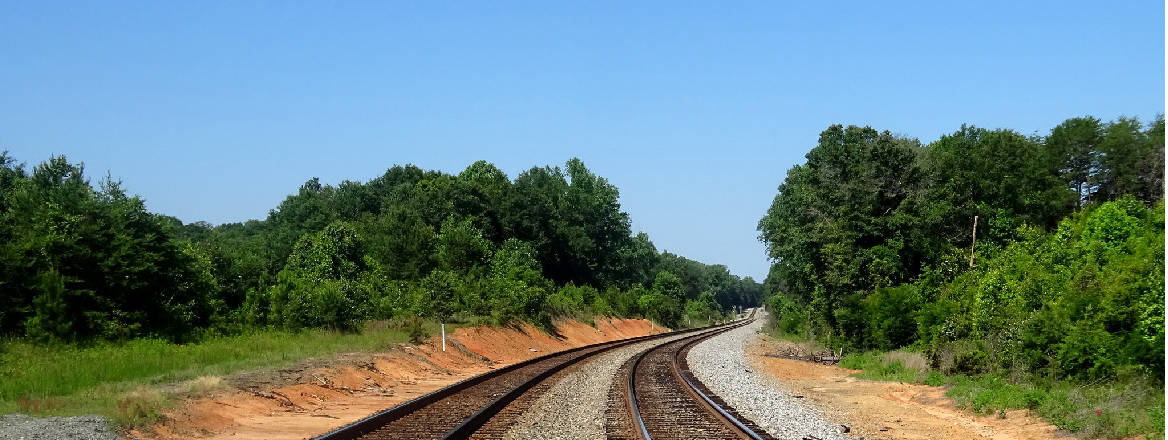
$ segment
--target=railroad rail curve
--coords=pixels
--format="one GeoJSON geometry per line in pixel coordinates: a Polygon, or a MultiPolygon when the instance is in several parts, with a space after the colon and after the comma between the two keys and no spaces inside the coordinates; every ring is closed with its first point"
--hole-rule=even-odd
{"type": "Polygon", "coordinates": [[[721,399],[714,396],[689,372],[684,357],[691,347],[706,339],[747,324],[753,320],[753,311],[750,317],[719,330],[704,333],[648,349],[637,356],[629,369],[626,400],[634,426],[634,435],[643,440],[686,439],[706,438],[719,439],[774,440],[771,436],[758,426],[725,406],[721,399]]]}
{"type": "Polygon", "coordinates": [[[587,345],[544,355],[469,378],[379,412],[314,438],[315,440],[402,439],[466,439],[501,410],[528,390],[557,372],[586,358],[637,342],[740,325],[738,321],[731,324],[712,326],[630,338],[587,345]]]}

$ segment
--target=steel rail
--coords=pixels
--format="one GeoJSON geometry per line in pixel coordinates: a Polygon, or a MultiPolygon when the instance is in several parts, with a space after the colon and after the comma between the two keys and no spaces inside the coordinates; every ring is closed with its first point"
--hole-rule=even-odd
{"type": "MultiPolygon", "coordinates": [[[[770,437],[761,436],[736,417],[714,401],[705,393],[700,390],[695,382],[685,375],[681,373],[682,369],[679,360],[679,355],[695,344],[717,335],[748,324],[753,321],[755,314],[753,310],[750,316],[730,326],[693,337],[693,339],[682,344],[674,351],[671,357],[674,375],[682,381],[687,387],[686,391],[700,398],[703,405],[733,430],[751,440],[765,440],[770,437]]],[[[636,393],[636,373],[641,362],[650,352],[660,348],[655,347],[644,351],[638,355],[631,365],[628,376],[628,397],[637,431],[643,440],[653,440],[642,416],[636,393]]]]}
{"type": "Polygon", "coordinates": [[[515,400],[525,392],[556,372],[585,358],[633,343],[713,329],[721,326],[709,326],[697,328],[596,343],[544,355],[469,378],[410,400],[390,408],[378,412],[354,422],[312,438],[316,440],[355,440],[380,428],[424,408],[433,403],[455,395],[483,382],[512,372],[516,370],[557,356],[561,356],[601,347],[601,349],[582,356],[572,357],[559,364],[516,386],[466,418],[440,438],[445,439],[455,439],[466,438],[509,403],[515,400]]]}
{"type": "Polygon", "coordinates": [[[611,345],[583,356],[576,357],[554,366],[503,394],[473,414],[458,426],[442,437],[443,440],[450,440],[468,438],[478,429],[509,404],[520,397],[527,391],[558,372],[585,359],[632,344],[670,335],[670,336],[703,330],[707,328],[699,328],[659,334],[614,341],[610,341],[611,345]]]}
{"type": "Polygon", "coordinates": [[[752,440],[766,440],[736,417],[714,401],[695,384],[695,380],[691,380],[690,375],[681,373],[683,370],[679,362],[679,358],[683,352],[687,352],[687,349],[708,338],[696,338],[695,340],[688,342],[677,349],[672,356],[672,364],[676,375],[688,386],[690,391],[698,396],[705,402],[707,407],[713,410],[724,420],[728,421],[742,433],[752,440]]]}
{"type": "MultiPolygon", "coordinates": [[[[660,346],[649,348],[639,353],[630,366],[628,377],[628,402],[630,403],[636,425],[638,427],[642,437],[646,440],[652,440],[649,434],[638,404],[635,381],[638,368],[644,358],[651,352],[660,348],[660,346]]],[[[711,335],[719,332],[715,331],[710,331],[711,335]]],[[[694,338],[701,339],[699,336],[694,338]]]]}

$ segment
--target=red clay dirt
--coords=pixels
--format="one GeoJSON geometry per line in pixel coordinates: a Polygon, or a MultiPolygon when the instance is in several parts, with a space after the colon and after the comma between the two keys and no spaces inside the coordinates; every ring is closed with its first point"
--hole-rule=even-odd
{"type": "Polygon", "coordinates": [[[348,353],[327,362],[307,362],[300,366],[273,371],[244,373],[223,379],[227,386],[219,391],[187,399],[165,414],[162,423],[128,432],[127,438],[169,439],[186,438],[219,439],[298,439],[320,434],[471,376],[496,368],[553,352],[589,344],[669,331],[645,320],[596,318],[595,327],[576,321],[557,321],[554,336],[529,325],[502,328],[482,326],[461,328],[447,335],[447,352],[442,352],[440,339],[436,336],[419,345],[402,344],[387,352],[374,354],[348,353]]]}
{"type": "Polygon", "coordinates": [[[1074,438],[1068,432],[1060,430],[1026,410],[1009,411],[1001,418],[997,416],[981,416],[957,408],[952,400],[944,396],[945,388],[917,384],[861,380],[851,375],[860,371],[796,360],[771,357],[776,353],[782,353],[791,343],[761,335],[748,349],[752,365],[776,378],[791,394],[803,396],[807,402],[825,413],[829,419],[849,425],[853,438],[883,439],[944,440],[968,439],[1017,440],[1041,440],[1074,438]]]}

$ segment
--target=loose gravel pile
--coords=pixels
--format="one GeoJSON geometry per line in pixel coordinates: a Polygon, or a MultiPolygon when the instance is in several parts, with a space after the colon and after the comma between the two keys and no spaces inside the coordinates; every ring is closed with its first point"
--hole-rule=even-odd
{"type": "Polygon", "coordinates": [[[809,434],[824,439],[848,439],[836,431],[839,425],[827,421],[819,411],[802,403],[784,390],[775,379],[750,367],[746,352],[747,345],[762,326],[764,321],[761,310],[758,320],[751,324],[708,339],[691,348],[686,359],[693,374],[711,390],[739,413],[761,426],[769,433],[778,438],[802,438],[809,434]]]}
{"type": "Polygon", "coordinates": [[[606,437],[605,428],[608,394],[619,368],[629,359],[647,349],[689,335],[680,335],[632,344],[581,362],[559,378],[557,382],[544,394],[535,403],[525,414],[518,419],[505,436],[508,440],[547,439],[567,440],[582,439],[601,439],[606,437]]]}
{"type": "Polygon", "coordinates": [[[98,416],[54,417],[41,418],[18,414],[0,416],[0,440],[34,440],[47,439],[94,440],[115,440],[120,438],[109,429],[106,418],[98,416]]]}

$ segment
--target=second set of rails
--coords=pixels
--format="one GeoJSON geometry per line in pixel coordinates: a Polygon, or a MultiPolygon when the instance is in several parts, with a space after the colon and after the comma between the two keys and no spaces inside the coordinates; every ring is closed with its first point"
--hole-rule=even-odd
{"type": "Polygon", "coordinates": [[[627,404],[633,420],[633,438],[644,440],[723,439],[774,440],[763,429],[739,414],[706,388],[692,373],[688,367],[686,356],[690,348],[702,341],[746,323],[742,323],[723,329],[659,345],[643,352],[633,359],[627,371],[627,404]]]}
{"type": "Polygon", "coordinates": [[[510,420],[491,419],[512,417],[526,408],[506,408],[510,405],[527,405],[533,399],[519,399],[560,371],[587,359],[635,343],[679,337],[645,350],[628,362],[614,382],[619,385],[627,382],[628,397],[618,410],[627,413],[618,419],[630,422],[622,426],[607,426],[609,438],[663,439],[771,439],[764,432],[726,407],[690,374],[683,355],[695,344],[707,338],[750,323],[754,316],[753,311],[749,317],[729,324],[632,338],[589,345],[542,356],[475,376],[379,412],[353,423],[317,437],[318,440],[390,439],[439,439],[502,438],[510,420]]]}

